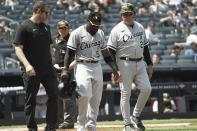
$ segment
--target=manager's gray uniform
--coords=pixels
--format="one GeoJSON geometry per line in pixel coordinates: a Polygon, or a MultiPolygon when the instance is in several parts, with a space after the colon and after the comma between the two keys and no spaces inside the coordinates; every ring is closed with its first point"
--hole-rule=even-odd
{"type": "Polygon", "coordinates": [[[144,107],[151,92],[151,87],[147,73],[146,69],[146,65],[144,61],[143,60],[144,55],[143,57],[144,46],[148,44],[143,26],[139,23],[135,21],[133,27],[130,27],[124,24],[123,20],[113,28],[110,34],[109,39],[107,44],[109,48],[113,49],[116,53],[116,59],[118,66],[119,69],[123,79],[123,83],[120,83],[121,93],[121,109],[123,118],[126,124],[130,124],[131,123],[130,114],[130,105],[129,101],[130,99],[132,82],[135,82],[137,86],[140,90],[140,93],[136,104],[133,113],[134,116],[139,117],[144,107]]]}

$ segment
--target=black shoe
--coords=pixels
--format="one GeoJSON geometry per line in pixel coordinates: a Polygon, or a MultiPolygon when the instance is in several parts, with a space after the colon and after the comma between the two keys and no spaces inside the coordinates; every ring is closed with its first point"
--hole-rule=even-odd
{"type": "Polygon", "coordinates": [[[56,131],[56,129],[51,127],[46,126],[44,130],[45,131],[56,131]]]}
{"type": "Polygon", "coordinates": [[[38,131],[37,128],[28,128],[28,131],[38,131]]]}
{"type": "Polygon", "coordinates": [[[132,115],[131,122],[137,131],[144,131],[145,129],[145,128],[140,118],[141,117],[137,117],[133,116],[132,115]]]}
{"type": "Polygon", "coordinates": [[[74,129],[74,124],[62,123],[59,125],[59,129],[74,129]]]}
{"type": "Polygon", "coordinates": [[[123,130],[124,131],[135,131],[135,129],[133,125],[134,124],[128,124],[127,126],[126,124],[123,130]]]}

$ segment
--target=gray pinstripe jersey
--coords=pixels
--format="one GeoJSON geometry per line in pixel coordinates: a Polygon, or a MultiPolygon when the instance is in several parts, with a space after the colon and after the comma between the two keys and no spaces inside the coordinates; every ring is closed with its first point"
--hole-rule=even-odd
{"type": "Polygon", "coordinates": [[[121,57],[138,58],[143,57],[143,52],[144,46],[148,44],[148,40],[146,38],[144,27],[139,23],[135,21],[133,27],[129,27],[124,24],[122,20],[121,22],[116,25],[112,30],[110,34],[109,39],[107,45],[110,49],[111,48],[116,51],[117,55],[117,57],[121,57]]]}
{"type": "Polygon", "coordinates": [[[104,33],[100,28],[94,36],[90,35],[90,33],[88,33],[86,29],[86,25],[82,25],[73,31],[72,32],[69,38],[67,45],[67,47],[73,50],[76,50],[76,60],[93,60],[97,61],[101,59],[101,49],[102,49],[106,48],[106,44],[104,34],[104,33]]]}

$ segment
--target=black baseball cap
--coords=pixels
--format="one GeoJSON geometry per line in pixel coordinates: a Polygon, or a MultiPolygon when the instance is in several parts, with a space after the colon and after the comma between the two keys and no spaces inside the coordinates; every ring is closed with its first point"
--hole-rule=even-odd
{"type": "Polygon", "coordinates": [[[101,22],[101,18],[102,20],[101,15],[99,12],[91,12],[88,16],[88,20],[92,22],[101,22]]]}

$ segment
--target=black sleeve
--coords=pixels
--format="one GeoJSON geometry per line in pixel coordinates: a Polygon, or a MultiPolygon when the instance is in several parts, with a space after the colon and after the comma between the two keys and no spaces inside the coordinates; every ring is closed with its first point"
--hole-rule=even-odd
{"type": "Polygon", "coordinates": [[[118,67],[116,63],[116,61],[113,57],[108,48],[104,48],[106,49],[102,50],[102,52],[105,62],[110,66],[113,71],[114,72],[118,71],[118,67]]]}
{"type": "Polygon", "coordinates": [[[147,44],[145,47],[144,45],[144,49],[143,56],[144,54],[144,59],[147,65],[153,65],[150,54],[149,49],[147,44]]]}
{"type": "Polygon", "coordinates": [[[20,24],[17,28],[14,40],[13,44],[14,43],[16,45],[20,44],[18,45],[24,45],[26,42],[27,34],[25,26],[21,25],[20,24]]]}
{"type": "Polygon", "coordinates": [[[67,70],[68,71],[70,63],[74,60],[75,55],[75,51],[69,48],[68,47],[64,58],[64,62],[65,70],[67,70]]]}
{"type": "Polygon", "coordinates": [[[52,38],[50,25],[47,25],[48,31],[49,29],[50,40],[50,44],[53,44],[53,39],[52,38]]]}
{"type": "Polygon", "coordinates": [[[116,51],[110,48],[108,48],[109,51],[111,55],[114,62],[116,63],[116,56],[115,58],[116,54],[116,51]]]}

